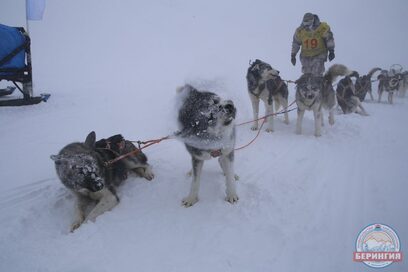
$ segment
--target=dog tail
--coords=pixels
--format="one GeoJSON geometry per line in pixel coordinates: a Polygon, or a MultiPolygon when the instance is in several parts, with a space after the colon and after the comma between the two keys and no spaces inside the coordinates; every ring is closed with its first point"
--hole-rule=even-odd
{"type": "Polygon", "coordinates": [[[368,72],[367,76],[371,79],[372,75],[376,72],[382,70],[381,68],[377,67],[372,69],[368,72]]]}
{"type": "Polygon", "coordinates": [[[324,77],[327,80],[331,83],[333,83],[338,76],[355,76],[359,74],[355,71],[349,70],[345,65],[339,64],[333,64],[325,74],[324,77]]]}

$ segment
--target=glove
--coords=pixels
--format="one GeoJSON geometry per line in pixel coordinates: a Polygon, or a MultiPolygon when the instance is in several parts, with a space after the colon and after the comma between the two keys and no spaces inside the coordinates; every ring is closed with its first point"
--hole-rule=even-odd
{"type": "Polygon", "coordinates": [[[296,64],[296,55],[292,54],[291,57],[291,62],[293,65],[294,67],[296,64]]]}
{"type": "Polygon", "coordinates": [[[334,50],[330,50],[329,53],[328,57],[329,61],[332,61],[335,57],[335,55],[334,50]]]}

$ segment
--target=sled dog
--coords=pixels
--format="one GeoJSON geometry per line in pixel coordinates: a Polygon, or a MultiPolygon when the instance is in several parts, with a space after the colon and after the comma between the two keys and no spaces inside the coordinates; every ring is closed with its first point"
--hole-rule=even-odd
{"type": "MultiPolygon", "coordinates": [[[[357,79],[361,78],[356,71],[346,76],[338,82],[336,90],[336,95],[338,103],[342,110],[344,114],[353,113],[358,113],[362,115],[368,115],[366,111],[362,105],[359,98],[356,94],[356,88],[351,78],[351,77],[355,77],[357,79]]],[[[371,86],[371,80],[370,83],[371,86]]]]}
{"type": "MultiPolygon", "coordinates": [[[[262,100],[265,106],[265,116],[274,113],[273,102],[275,102],[275,111],[278,111],[281,105],[285,109],[288,105],[288,86],[281,78],[279,75],[279,71],[273,68],[268,64],[258,59],[256,59],[248,68],[246,77],[247,81],[248,91],[252,105],[253,112],[254,124],[251,128],[253,130],[257,130],[258,128],[259,101],[262,100]]],[[[274,116],[269,116],[267,119],[267,126],[266,131],[271,133],[274,129],[273,124],[274,120],[274,116]]],[[[287,125],[289,123],[288,112],[284,113],[284,121],[287,125]]]]}
{"type": "Polygon", "coordinates": [[[372,101],[374,100],[372,92],[372,88],[371,79],[374,73],[381,70],[382,69],[377,67],[370,70],[367,75],[365,75],[357,77],[355,84],[355,95],[359,98],[360,102],[364,101],[367,94],[368,93],[369,94],[372,101]]]}
{"type": "Polygon", "coordinates": [[[378,77],[377,77],[379,81],[378,86],[378,100],[379,104],[381,102],[381,98],[384,91],[388,92],[388,102],[389,104],[393,104],[393,102],[394,92],[398,90],[400,81],[400,77],[399,74],[393,74],[386,70],[382,70],[378,77]]]}
{"type": "MultiPolygon", "coordinates": [[[[108,166],[105,163],[116,158],[119,154],[111,148],[96,148],[96,136],[95,132],[90,132],[86,138],[85,142],[75,142],[67,145],[56,155],[51,155],[51,159],[54,161],[57,174],[64,186],[76,195],[76,205],[75,218],[70,230],[75,231],[81,224],[90,220],[94,221],[98,215],[110,210],[118,204],[119,198],[116,193],[116,187],[120,185],[127,177],[127,172],[131,169],[124,160],[120,160],[108,166]]],[[[149,168],[147,161],[138,161],[137,167],[149,168]]]]}
{"type": "Polygon", "coordinates": [[[313,111],[315,124],[315,137],[321,136],[321,127],[323,123],[323,115],[322,108],[329,110],[329,124],[334,125],[334,107],[336,103],[335,94],[332,84],[336,77],[352,73],[346,66],[339,64],[333,64],[323,76],[318,76],[311,74],[303,74],[296,82],[296,103],[298,107],[297,112],[296,134],[302,134],[302,123],[305,111],[309,110],[313,111]]]}
{"type": "Polygon", "coordinates": [[[199,91],[190,85],[186,85],[177,89],[181,104],[178,110],[178,116],[179,130],[176,135],[184,144],[192,159],[192,182],[190,192],[188,196],[182,200],[182,204],[186,207],[192,206],[199,200],[198,195],[200,183],[200,179],[204,161],[212,158],[217,157],[226,179],[226,201],[233,203],[238,202],[238,197],[236,192],[234,176],[234,157],[235,135],[235,124],[236,108],[231,100],[222,100],[217,94],[207,91],[199,91]]]}

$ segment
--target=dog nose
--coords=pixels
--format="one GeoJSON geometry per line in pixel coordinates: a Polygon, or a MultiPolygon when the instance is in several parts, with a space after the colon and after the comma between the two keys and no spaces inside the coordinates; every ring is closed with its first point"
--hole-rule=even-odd
{"type": "Polygon", "coordinates": [[[96,192],[102,190],[104,188],[104,184],[102,182],[98,181],[94,183],[93,186],[93,191],[96,192]]]}
{"type": "Polygon", "coordinates": [[[226,104],[224,107],[225,111],[229,114],[232,114],[233,113],[235,109],[233,104],[226,104]]]}
{"type": "Polygon", "coordinates": [[[313,99],[314,97],[314,95],[312,94],[310,94],[306,97],[309,99],[313,99]]]}

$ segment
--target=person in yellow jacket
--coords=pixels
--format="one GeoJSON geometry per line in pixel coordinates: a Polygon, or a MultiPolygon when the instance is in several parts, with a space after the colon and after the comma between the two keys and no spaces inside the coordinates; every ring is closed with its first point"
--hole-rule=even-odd
{"type": "Polygon", "coordinates": [[[321,22],[318,16],[311,13],[306,13],[303,18],[302,23],[296,30],[293,38],[291,54],[291,62],[295,67],[296,63],[296,55],[300,49],[300,59],[302,66],[302,73],[311,73],[315,75],[323,75],[325,69],[324,64],[327,60],[327,57],[331,62],[335,57],[334,51],[335,45],[333,35],[328,24],[324,22],[321,22]]]}

